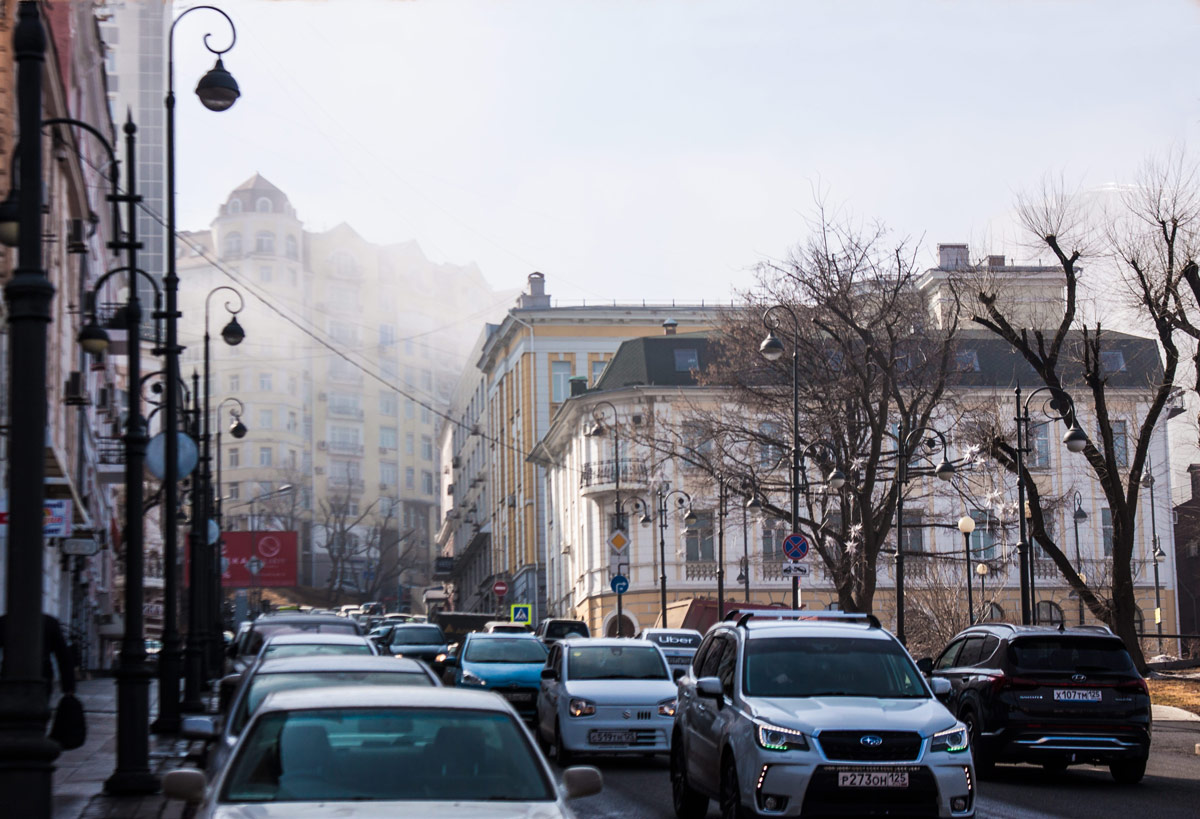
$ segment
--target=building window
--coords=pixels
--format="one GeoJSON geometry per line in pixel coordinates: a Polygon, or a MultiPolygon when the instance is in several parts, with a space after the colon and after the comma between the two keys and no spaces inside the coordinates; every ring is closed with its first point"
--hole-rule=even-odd
{"type": "Polygon", "coordinates": [[[434,484],[433,473],[429,471],[422,471],[422,490],[425,495],[434,495],[434,484]]]}
{"type": "Polygon", "coordinates": [[[297,453],[295,449],[290,449],[288,453],[289,457],[288,460],[288,464],[290,469],[295,470],[297,466],[297,453]]]}
{"type": "Polygon", "coordinates": [[[423,369],[421,372],[421,381],[420,385],[423,390],[430,393],[433,391],[433,375],[431,370],[427,369],[423,369]]]}
{"type": "Polygon", "coordinates": [[[381,375],[385,378],[394,381],[398,374],[399,366],[397,362],[392,359],[386,358],[381,361],[381,375]]]}
{"type": "Polygon", "coordinates": [[[269,283],[273,281],[273,269],[269,266],[261,266],[259,269],[260,282],[269,283]]]}
{"type": "Polygon", "coordinates": [[[240,449],[237,447],[233,447],[229,448],[228,463],[229,468],[238,468],[240,465],[240,449]]]}
{"type": "Polygon", "coordinates": [[[295,260],[298,259],[298,243],[294,235],[288,235],[285,239],[285,254],[287,258],[295,260]]]}
{"type": "Polygon", "coordinates": [[[412,399],[405,398],[404,407],[404,415],[406,419],[413,419],[415,416],[415,405],[412,399]]]}
{"type": "Polygon", "coordinates": [[[1049,443],[1049,423],[1039,423],[1029,426],[1029,436],[1028,447],[1030,451],[1028,466],[1032,468],[1046,468],[1050,466],[1049,443]]]}
{"type": "Polygon", "coordinates": [[[681,436],[685,449],[698,455],[705,456],[711,454],[713,446],[712,438],[704,424],[697,422],[684,422],[681,429],[681,436]]]}
{"type": "Polygon", "coordinates": [[[380,414],[386,417],[397,417],[398,411],[398,401],[396,396],[391,393],[381,393],[379,397],[380,414]]]}
{"type": "Polygon", "coordinates": [[[360,431],[358,427],[353,427],[338,425],[331,425],[329,429],[330,439],[331,444],[343,450],[350,448],[357,448],[360,444],[360,431]]]}
{"type": "Polygon", "coordinates": [[[273,210],[272,204],[270,199],[266,197],[259,197],[256,202],[256,211],[260,213],[271,213],[273,210]]]}
{"type": "Polygon", "coordinates": [[[229,498],[235,500],[239,499],[240,495],[240,487],[239,483],[235,481],[230,481],[228,485],[229,498]]]}
{"type": "Polygon", "coordinates": [[[259,411],[258,420],[258,430],[269,430],[273,428],[273,411],[269,409],[263,409],[259,411]]]}
{"type": "Polygon", "coordinates": [[[1101,376],[1106,377],[1124,371],[1126,367],[1124,357],[1122,351],[1100,351],[1101,376]]]}
{"type": "Polygon", "coordinates": [[[408,489],[415,489],[415,469],[409,467],[405,469],[405,487],[408,489]]]}
{"type": "Polygon", "coordinates": [[[413,433],[406,433],[405,438],[405,453],[410,456],[415,455],[415,437],[413,433]]]}
{"type": "Polygon", "coordinates": [[[388,449],[396,449],[397,445],[397,427],[381,427],[379,433],[379,446],[388,449]]]}
{"type": "Polygon", "coordinates": [[[270,392],[272,389],[272,373],[260,373],[259,378],[259,391],[270,392]]]}
{"type": "Polygon", "coordinates": [[[295,412],[289,410],[287,420],[287,431],[293,433],[297,431],[297,416],[295,412]]]}
{"type": "Polygon", "coordinates": [[[676,348],[674,352],[675,372],[688,372],[699,369],[697,349],[693,348],[676,348]]]}
{"type": "Polygon", "coordinates": [[[780,464],[783,456],[783,447],[777,442],[781,434],[780,426],[773,422],[764,422],[760,427],[761,440],[759,446],[759,466],[763,469],[770,469],[780,464]]]}
{"type": "Polygon", "coordinates": [[[552,361],[551,366],[551,402],[560,403],[566,400],[570,393],[570,385],[569,380],[572,375],[572,364],[568,361],[552,361]]]}
{"type": "Polygon", "coordinates": [[[389,486],[396,486],[398,483],[398,468],[397,464],[390,462],[380,462],[380,482],[389,486]]]}
{"type": "Polygon", "coordinates": [[[261,447],[259,451],[259,467],[268,467],[272,466],[272,455],[273,451],[271,447],[261,447]]]}
{"type": "Polygon", "coordinates": [[[1111,557],[1113,553],[1113,530],[1111,509],[1107,508],[1101,509],[1101,522],[1103,553],[1105,557],[1111,557]]]}
{"type": "Polygon", "coordinates": [[[784,556],[782,552],[782,542],[787,533],[781,528],[773,528],[764,524],[762,531],[762,556],[765,561],[783,560],[784,556]]]}
{"type": "Polygon", "coordinates": [[[1110,423],[1112,428],[1114,457],[1117,466],[1123,468],[1127,466],[1128,458],[1128,448],[1127,425],[1125,421],[1121,420],[1111,420],[1110,423]]]}
{"type": "Polygon", "coordinates": [[[923,520],[921,514],[904,514],[901,538],[905,554],[925,552],[923,520]]]}
{"type": "Polygon", "coordinates": [[[432,423],[432,412],[427,406],[422,405],[420,409],[420,419],[421,423],[426,424],[432,423]]]}
{"type": "Polygon", "coordinates": [[[295,376],[289,376],[288,381],[288,390],[289,394],[295,396],[297,392],[297,380],[295,376]]]}
{"type": "Polygon", "coordinates": [[[255,252],[262,254],[274,254],[275,238],[273,233],[263,231],[256,234],[255,241],[255,252]]]}
{"type": "Polygon", "coordinates": [[[685,557],[688,562],[713,561],[713,518],[711,512],[695,512],[697,522],[688,527],[685,537],[685,557]]]}
{"type": "Polygon", "coordinates": [[[379,336],[379,345],[390,346],[396,344],[396,329],[394,325],[390,324],[382,324],[379,328],[378,332],[379,336]]]}
{"type": "Polygon", "coordinates": [[[239,258],[242,254],[242,237],[240,233],[234,232],[229,234],[225,237],[224,258],[239,258]]]}
{"type": "Polygon", "coordinates": [[[977,351],[973,350],[958,351],[955,356],[956,368],[959,372],[980,372],[980,366],[977,351]]]}
{"type": "Polygon", "coordinates": [[[995,541],[992,529],[994,521],[988,510],[971,510],[970,516],[974,519],[976,526],[970,537],[970,548],[973,558],[978,561],[994,560],[995,556],[995,541]]]}
{"type": "Polygon", "coordinates": [[[242,202],[238,199],[232,199],[229,204],[228,210],[231,215],[239,215],[242,211],[242,202]]]}
{"type": "Polygon", "coordinates": [[[605,360],[593,360],[591,363],[591,386],[595,387],[598,383],[608,362],[605,360]]]}
{"type": "Polygon", "coordinates": [[[229,392],[235,392],[240,391],[240,374],[229,374],[229,392]]]}
{"type": "Polygon", "coordinates": [[[1063,612],[1061,607],[1055,602],[1043,600],[1038,602],[1036,606],[1036,621],[1038,625],[1044,625],[1057,626],[1065,623],[1063,612]]]}
{"type": "Polygon", "coordinates": [[[433,458],[433,442],[431,436],[422,436],[421,445],[421,456],[424,460],[431,461],[433,458]]]}

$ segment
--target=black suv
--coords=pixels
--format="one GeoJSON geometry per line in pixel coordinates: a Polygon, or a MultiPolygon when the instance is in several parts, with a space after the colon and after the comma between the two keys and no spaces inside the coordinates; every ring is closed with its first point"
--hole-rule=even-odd
{"type": "Polygon", "coordinates": [[[1129,785],[1143,779],[1151,738],[1151,709],[1148,688],[1121,640],[1104,626],[1057,627],[986,624],[969,628],[957,635],[935,661],[926,659],[919,664],[931,676],[948,680],[953,690],[947,705],[969,729],[976,768],[982,773],[997,761],[1034,763],[1058,771],[1072,764],[1107,764],[1115,781],[1129,785]]]}

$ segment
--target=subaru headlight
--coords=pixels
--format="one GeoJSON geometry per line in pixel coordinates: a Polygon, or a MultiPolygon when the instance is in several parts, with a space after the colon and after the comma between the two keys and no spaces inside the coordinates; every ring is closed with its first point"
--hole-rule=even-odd
{"type": "Polygon", "coordinates": [[[581,698],[570,698],[568,705],[568,713],[573,717],[581,717],[594,715],[596,710],[595,705],[591,702],[581,698]]]}
{"type": "Polygon", "coordinates": [[[486,680],[471,672],[464,669],[462,675],[462,684],[469,685],[484,686],[487,684],[486,680]]]}
{"type": "Polygon", "coordinates": [[[660,716],[671,717],[675,716],[677,704],[677,699],[673,697],[662,701],[658,705],[658,713],[660,716]]]}
{"type": "Polygon", "coordinates": [[[936,733],[931,739],[930,752],[944,751],[954,753],[965,751],[969,746],[969,735],[966,726],[960,722],[950,729],[936,733]]]}
{"type": "Polygon", "coordinates": [[[798,750],[808,750],[809,746],[803,733],[794,729],[784,728],[765,723],[758,723],[756,735],[759,745],[764,749],[777,751],[798,750]]]}

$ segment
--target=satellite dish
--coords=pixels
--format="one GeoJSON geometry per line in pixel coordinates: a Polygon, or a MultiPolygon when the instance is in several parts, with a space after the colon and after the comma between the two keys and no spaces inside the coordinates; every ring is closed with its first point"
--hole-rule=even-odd
{"type": "MultiPolygon", "coordinates": [[[[192,438],[183,432],[177,432],[177,472],[176,481],[180,481],[191,473],[198,463],[199,456],[198,447],[192,438]]],[[[164,479],[166,470],[165,457],[166,433],[160,432],[151,438],[147,447],[145,457],[145,464],[153,476],[160,480],[164,479]]]]}

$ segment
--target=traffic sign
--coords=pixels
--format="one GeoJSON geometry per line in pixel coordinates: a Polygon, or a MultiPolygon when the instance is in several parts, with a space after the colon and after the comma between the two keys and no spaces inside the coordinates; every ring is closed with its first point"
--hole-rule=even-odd
{"type": "Polygon", "coordinates": [[[613,530],[608,539],[609,545],[618,552],[623,551],[630,541],[628,537],[624,531],[620,529],[613,530]]]}
{"type": "Polygon", "coordinates": [[[530,624],[532,619],[532,604],[512,604],[510,607],[510,621],[516,623],[530,624]]]}
{"type": "Polygon", "coordinates": [[[493,584],[492,591],[496,596],[502,598],[508,593],[509,589],[508,583],[502,580],[498,580],[493,584]]]}
{"type": "Polygon", "coordinates": [[[797,561],[787,561],[783,564],[781,572],[783,576],[808,576],[810,567],[797,561]]]}
{"type": "Polygon", "coordinates": [[[611,579],[610,586],[613,592],[619,594],[623,594],[628,590],[629,586],[628,578],[623,575],[618,574],[611,579]]]}
{"type": "Polygon", "coordinates": [[[253,575],[258,575],[261,571],[264,565],[263,561],[259,558],[255,556],[246,561],[247,570],[253,575]]]}
{"type": "Polygon", "coordinates": [[[785,538],[783,542],[783,551],[785,556],[790,560],[801,560],[807,556],[809,549],[809,544],[806,538],[801,533],[792,533],[785,538]]]}

